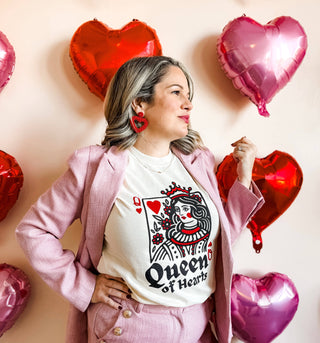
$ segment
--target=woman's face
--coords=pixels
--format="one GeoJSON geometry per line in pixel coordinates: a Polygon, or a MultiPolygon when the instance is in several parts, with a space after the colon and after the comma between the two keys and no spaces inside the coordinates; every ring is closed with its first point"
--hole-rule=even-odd
{"type": "Polygon", "coordinates": [[[183,223],[183,224],[187,224],[191,225],[192,224],[196,225],[197,224],[197,220],[191,216],[191,206],[187,204],[185,204],[179,201],[177,201],[174,207],[175,212],[180,219],[183,223]]]}
{"type": "Polygon", "coordinates": [[[184,74],[180,68],[175,66],[170,66],[167,72],[159,83],[155,87],[155,92],[152,103],[143,103],[143,109],[145,116],[149,124],[145,132],[153,138],[163,139],[169,142],[187,136],[190,117],[190,113],[193,106],[189,98],[189,89],[187,80],[184,74]]]}

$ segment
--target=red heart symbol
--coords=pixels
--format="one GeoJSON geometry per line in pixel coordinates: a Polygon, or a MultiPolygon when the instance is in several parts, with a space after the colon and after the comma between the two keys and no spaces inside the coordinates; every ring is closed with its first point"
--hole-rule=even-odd
{"type": "Polygon", "coordinates": [[[11,328],[19,316],[23,311],[26,305],[30,295],[30,291],[31,287],[28,278],[25,273],[21,270],[13,266],[6,264],[0,264],[0,338],[4,332],[11,328]]]}
{"type": "Polygon", "coordinates": [[[294,316],[298,308],[299,298],[297,291],[292,281],[286,275],[278,273],[269,273],[259,279],[252,279],[246,276],[238,274],[234,274],[231,290],[231,311],[233,332],[241,341],[246,342],[269,343],[281,333],[288,325],[294,316]]]}
{"type": "Polygon", "coordinates": [[[23,184],[23,174],[21,169],[14,157],[0,150],[0,222],[4,219],[9,211],[15,203],[18,197],[21,188],[23,184]]]}
{"type": "Polygon", "coordinates": [[[224,29],[222,35],[218,38],[217,47],[220,62],[227,75],[233,82],[234,86],[251,99],[258,107],[259,113],[264,116],[270,116],[266,109],[266,104],[271,101],[274,95],[287,84],[304,58],[307,47],[307,38],[304,30],[300,24],[293,18],[286,16],[279,17],[271,21],[266,25],[261,25],[249,17],[243,16],[230,22],[224,29]]]}
{"type": "Polygon", "coordinates": [[[161,203],[158,201],[147,201],[147,205],[154,213],[158,214],[161,207],[161,203]]]}
{"type": "Polygon", "coordinates": [[[137,208],[136,211],[137,213],[141,214],[142,210],[141,208],[137,208]]]}
{"type": "Polygon", "coordinates": [[[121,65],[128,60],[134,57],[141,56],[162,55],[162,49],[158,38],[155,31],[144,23],[137,20],[132,21],[119,30],[114,30],[96,19],[87,22],[80,26],[73,35],[70,45],[69,53],[75,68],[84,82],[88,85],[90,91],[101,98],[103,100],[105,96],[107,87],[111,79],[121,65]]]}
{"type": "MultiPolygon", "coordinates": [[[[294,158],[285,152],[275,151],[263,159],[256,158],[253,169],[252,178],[257,185],[264,197],[265,203],[262,207],[253,217],[247,226],[251,231],[253,238],[253,245],[257,253],[261,251],[262,245],[262,240],[261,235],[262,231],[278,218],[282,214],[284,213],[294,200],[299,192],[302,184],[303,178],[302,170],[294,158]]],[[[237,166],[232,154],[226,156],[217,169],[217,178],[221,197],[226,200],[228,195],[229,190],[237,177],[236,170],[237,166]]]]}

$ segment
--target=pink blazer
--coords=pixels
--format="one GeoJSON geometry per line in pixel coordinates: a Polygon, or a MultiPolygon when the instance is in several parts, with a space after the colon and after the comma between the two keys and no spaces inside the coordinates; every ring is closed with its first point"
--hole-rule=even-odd
{"type": "MultiPolygon", "coordinates": [[[[121,151],[114,146],[108,150],[101,146],[90,146],[76,151],[69,160],[69,168],[31,208],[16,229],[16,237],[34,269],[36,270],[48,285],[68,299],[71,305],[68,324],[66,343],[87,343],[86,311],[95,287],[96,268],[102,252],[105,224],[122,182],[127,162],[127,151],[121,151]],[[59,241],[69,226],[75,219],[80,219],[83,227],[83,232],[78,252],[75,257],[72,251],[63,249],[59,241]]],[[[185,155],[175,149],[174,152],[182,162],[191,175],[206,189],[216,206],[220,217],[221,231],[219,238],[216,277],[217,282],[215,296],[216,308],[215,321],[219,342],[230,343],[232,336],[230,305],[230,293],[233,263],[231,245],[246,225],[250,218],[263,204],[262,195],[253,183],[251,192],[236,180],[230,191],[227,203],[222,204],[218,191],[214,170],[214,157],[208,149],[200,149],[189,155],[185,155]]]]}

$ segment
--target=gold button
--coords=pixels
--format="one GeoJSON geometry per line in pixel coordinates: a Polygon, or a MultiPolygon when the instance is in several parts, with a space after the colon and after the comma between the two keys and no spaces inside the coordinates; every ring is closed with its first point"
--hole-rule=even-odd
{"type": "Polygon", "coordinates": [[[118,327],[115,327],[113,331],[114,335],[119,336],[122,334],[122,328],[118,327]]]}
{"type": "Polygon", "coordinates": [[[123,310],[123,317],[126,318],[131,318],[132,314],[133,313],[129,310],[125,310],[124,312],[123,310]]]}

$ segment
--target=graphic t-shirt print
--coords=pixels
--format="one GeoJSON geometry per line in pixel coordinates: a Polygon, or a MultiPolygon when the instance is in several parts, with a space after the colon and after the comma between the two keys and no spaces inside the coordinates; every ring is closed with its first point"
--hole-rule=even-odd
{"type": "MultiPolygon", "coordinates": [[[[212,258],[212,244],[209,240],[211,229],[211,219],[209,209],[205,202],[204,198],[199,191],[193,192],[191,187],[183,187],[172,182],[167,189],[161,190],[162,196],[151,198],[142,199],[142,205],[146,216],[149,238],[150,269],[146,270],[145,275],[150,287],[161,288],[163,292],[174,292],[178,289],[188,288],[196,285],[206,280],[209,262],[212,258]]],[[[138,206],[137,201],[134,205],[138,206]]]]}

